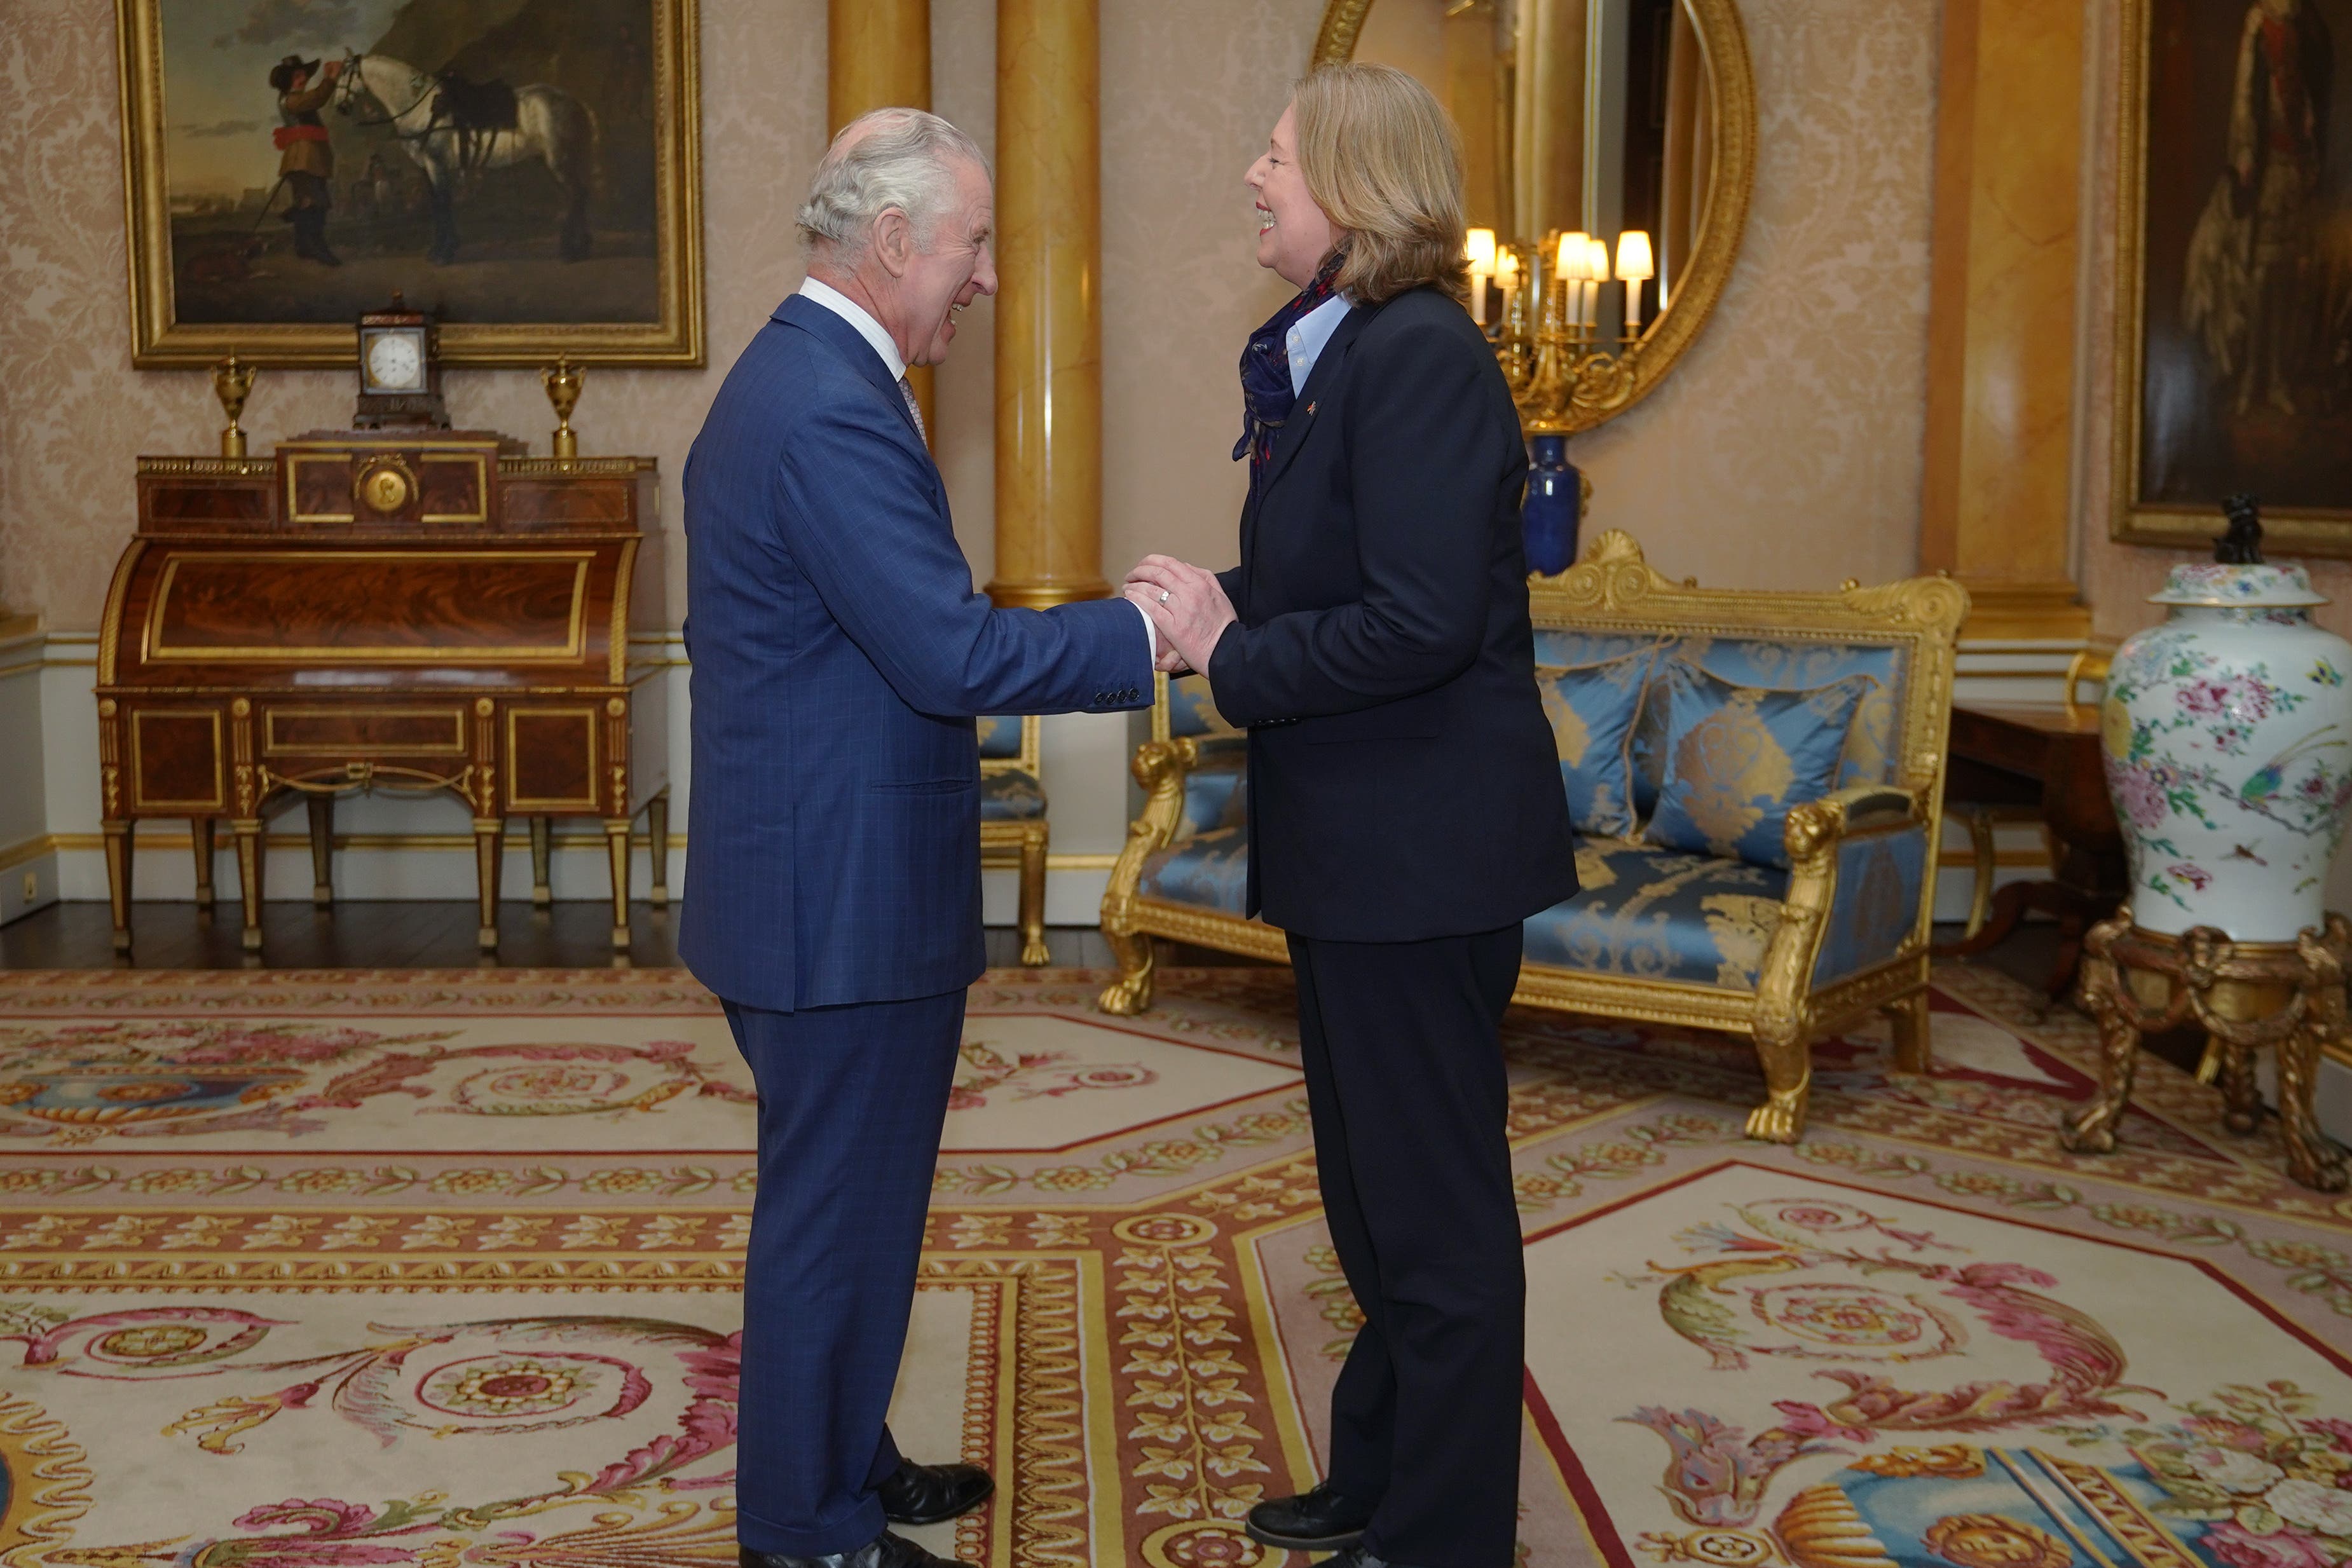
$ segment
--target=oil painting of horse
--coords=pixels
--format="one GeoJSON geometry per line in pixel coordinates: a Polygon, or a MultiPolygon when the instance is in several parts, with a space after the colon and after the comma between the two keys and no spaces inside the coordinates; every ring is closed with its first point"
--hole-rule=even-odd
{"type": "Polygon", "coordinates": [[[443,359],[453,363],[536,362],[562,352],[583,362],[700,363],[701,335],[695,0],[120,0],[137,363],[207,363],[232,350],[259,364],[350,362],[354,317],[398,293],[439,317],[443,359]]]}

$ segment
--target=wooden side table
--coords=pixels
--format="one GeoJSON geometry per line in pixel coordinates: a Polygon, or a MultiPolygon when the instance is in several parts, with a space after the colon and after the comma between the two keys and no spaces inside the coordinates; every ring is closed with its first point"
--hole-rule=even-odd
{"type": "Polygon", "coordinates": [[[2074,986],[2084,934],[2092,922],[2116,907],[2126,896],[2127,875],[2124,841],[2106,792],[2096,707],[2062,703],[1956,704],[1951,716],[1946,800],[1950,810],[1968,801],[2000,806],[2037,803],[2053,841],[2056,864],[2053,879],[2010,883],[1994,895],[1989,919],[1973,936],[1937,951],[1943,956],[1969,956],[1984,952],[2008,936],[2029,909],[2053,915],[2060,923],[2062,952],[2045,989],[2053,1001],[2074,986]]]}
{"type": "Polygon", "coordinates": [[[2141,1035],[2178,1028],[2194,1018],[2219,1052],[2229,1129],[2241,1134],[2254,1132],[2261,1113],[2253,1053],[2266,1045],[2277,1051],[2279,1113],[2290,1173],[2299,1184],[2324,1192],[2344,1191],[2347,1185],[2347,1154],[2317,1126],[2314,1104],[2318,1063],[2325,1046],[2347,1038],[2346,969],[2352,961],[2352,921],[2331,912],[2323,930],[2306,929],[2294,943],[2233,943],[2214,927],[2198,927],[2178,936],[2137,928],[2124,913],[2100,922],[2087,933],[2077,1000],[2098,1021],[2102,1043],[2099,1092],[2089,1106],[2068,1120],[2061,1132],[2063,1146],[2079,1153],[2110,1154],[2130,1092],[2141,1035]]]}

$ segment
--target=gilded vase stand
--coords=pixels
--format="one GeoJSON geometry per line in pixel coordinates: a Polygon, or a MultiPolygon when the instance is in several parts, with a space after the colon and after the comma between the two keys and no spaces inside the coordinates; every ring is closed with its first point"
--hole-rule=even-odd
{"type": "Polygon", "coordinates": [[[2177,936],[2137,928],[2125,912],[2100,923],[2088,931],[2076,1000],[2098,1023],[2101,1038],[2100,1087],[2091,1104],[2063,1124],[2061,1143],[2074,1153],[2111,1154],[2129,1094],[2141,1036],[2194,1023],[2206,1030],[2227,1106],[2225,1124],[2233,1134],[2252,1134],[2259,1125],[2261,1108],[2254,1054],[2264,1046],[2276,1050],[2281,1134],[2292,1178],[2315,1191],[2339,1192],[2347,1186],[2347,1154],[2317,1126],[2314,1103],[2319,1061],[2325,1047],[2348,1037],[2345,974],[2352,959],[2352,921],[2331,912],[2323,929],[2305,929],[2294,943],[2234,943],[2214,927],[2200,927],[2177,936]]]}

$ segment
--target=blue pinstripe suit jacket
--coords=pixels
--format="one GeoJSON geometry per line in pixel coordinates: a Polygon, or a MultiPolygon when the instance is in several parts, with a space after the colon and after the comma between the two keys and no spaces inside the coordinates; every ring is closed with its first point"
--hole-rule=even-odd
{"type": "Polygon", "coordinates": [[[992,608],[977,591],[952,533],[944,486],[885,364],[846,321],[798,294],[785,300],[732,367],[691,450],[684,476],[692,705],[692,759],[688,879],[678,950],[698,978],[729,1000],[777,1010],[933,996],[969,985],[983,969],[978,853],[978,762],[974,715],[1140,707],[1151,698],[1149,643],[1136,610],[1117,599],[1038,611],[992,608]]]}

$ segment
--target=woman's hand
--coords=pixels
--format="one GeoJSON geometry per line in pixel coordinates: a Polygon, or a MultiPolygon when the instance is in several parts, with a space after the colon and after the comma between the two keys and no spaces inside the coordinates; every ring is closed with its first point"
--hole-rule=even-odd
{"type": "Polygon", "coordinates": [[[1152,619],[1163,641],[1160,669],[1172,674],[1185,667],[1204,672],[1223,633],[1238,618],[1215,575],[1163,555],[1147,555],[1129,573],[1123,591],[1152,619]],[[1180,663],[1170,664],[1171,652],[1180,663]]]}

